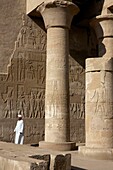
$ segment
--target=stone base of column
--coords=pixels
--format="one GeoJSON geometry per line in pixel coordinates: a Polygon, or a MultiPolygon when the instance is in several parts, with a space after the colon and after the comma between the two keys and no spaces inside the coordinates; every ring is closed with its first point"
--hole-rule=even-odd
{"type": "Polygon", "coordinates": [[[92,148],[84,146],[79,146],[78,150],[79,154],[82,154],[83,156],[87,156],[91,158],[91,157],[94,158],[104,160],[113,160],[113,148],[92,148]]]}
{"type": "Polygon", "coordinates": [[[76,145],[75,142],[70,142],[56,143],[41,141],[39,143],[39,147],[45,149],[47,149],[59,151],[68,151],[75,150],[76,149],[76,145]]]}

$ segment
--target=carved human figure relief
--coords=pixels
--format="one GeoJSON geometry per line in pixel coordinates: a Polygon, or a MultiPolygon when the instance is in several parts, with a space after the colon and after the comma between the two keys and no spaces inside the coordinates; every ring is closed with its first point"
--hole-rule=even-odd
{"type": "Polygon", "coordinates": [[[101,89],[97,89],[95,95],[97,96],[95,96],[97,100],[96,102],[95,109],[95,114],[102,115],[100,114],[105,114],[105,100],[106,92],[104,87],[103,89],[99,90],[101,89]]]}
{"type": "Polygon", "coordinates": [[[5,113],[4,118],[12,118],[13,116],[13,89],[8,89],[6,96],[6,97],[7,98],[3,99],[5,104],[6,105],[4,109],[5,113]]]}
{"type": "Polygon", "coordinates": [[[81,119],[83,119],[85,118],[85,96],[83,94],[81,97],[81,101],[80,106],[81,104],[79,117],[81,119]]]}
{"type": "Polygon", "coordinates": [[[34,48],[36,48],[36,39],[35,34],[36,34],[32,28],[32,26],[30,26],[29,29],[29,33],[27,39],[27,46],[34,48]]]}
{"type": "Polygon", "coordinates": [[[10,63],[12,64],[8,66],[8,73],[6,77],[6,81],[14,81],[14,72],[15,66],[14,68],[14,63],[10,63]]]}
{"type": "Polygon", "coordinates": [[[41,45],[41,51],[45,50],[46,48],[46,37],[43,33],[39,34],[41,35],[41,43],[40,41],[41,45]]]}
{"type": "Polygon", "coordinates": [[[24,115],[25,101],[25,95],[23,90],[19,95],[18,98],[18,114],[20,114],[24,116],[26,115],[24,115]]]}
{"type": "Polygon", "coordinates": [[[36,75],[35,77],[35,68],[32,61],[28,60],[26,62],[26,67],[27,79],[35,79],[36,75]]]}
{"type": "Polygon", "coordinates": [[[19,81],[23,81],[25,78],[25,71],[24,58],[20,57],[22,58],[18,58],[18,79],[19,81]]]}
{"type": "Polygon", "coordinates": [[[28,27],[25,20],[25,15],[22,16],[22,22],[23,20],[22,25],[22,27],[21,28],[18,35],[17,40],[18,47],[22,47],[26,44],[26,40],[27,36],[26,38],[27,34],[28,27]]]}
{"type": "Polygon", "coordinates": [[[44,84],[45,80],[45,72],[44,63],[40,63],[40,65],[38,65],[38,83],[43,84],[44,84]]]}
{"type": "Polygon", "coordinates": [[[25,100],[24,111],[24,115],[26,118],[29,117],[30,104],[30,100],[29,102],[30,98],[28,94],[25,95],[25,100]]]}
{"type": "Polygon", "coordinates": [[[32,91],[30,95],[30,101],[29,99],[30,103],[30,111],[29,118],[34,118],[35,116],[35,97],[32,91]]]}
{"type": "Polygon", "coordinates": [[[36,96],[35,103],[35,118],[41,118],[41,103],[40,99],[41,95],[40,91],[39,91],[36,96]]]}
{"type": "Polygon", "coordinates": [[[44,118],[45,116],[45,91],[43,89],[41,92],[40,102],[40,106],[41,118],[44,118]]]}

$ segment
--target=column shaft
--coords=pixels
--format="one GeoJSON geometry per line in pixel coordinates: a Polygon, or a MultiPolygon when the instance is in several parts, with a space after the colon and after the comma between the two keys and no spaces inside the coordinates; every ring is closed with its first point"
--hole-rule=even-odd
{"type": "Polygon", "coordinates": [[[113,61],[112,59],[108,62],[103,62],[100,58],[98,59],[87,59],[86,64],[86,104],[85,108],[86,114],[86,121],[85,119],[86,125],[86,146],[92,148],[112,148],[113,146],[113,128],[112,130],[113,124],[113,109],[112,111],[113,103],[113,84],[112,86],[113,80],[113,71],[107,68],[107,65],[111,65],[113,61]],[[90,69],[88,66],[91,65],[92,63],[93,68],[90,69]],[[100,69],[101,66],[101,71],[100,69]]]}
{"type": "Polygon", "coordinates": [[[47,31],[47,53],[46,74],[46,84],[45,105],[45,141],[52,142],[66,142],[70,141],[70,130],[69,105],[69,82],[68,59],[69,55],[68,48],[69,50],[68,39],[68,29],[60,27],[49,27],[47,31]]]}

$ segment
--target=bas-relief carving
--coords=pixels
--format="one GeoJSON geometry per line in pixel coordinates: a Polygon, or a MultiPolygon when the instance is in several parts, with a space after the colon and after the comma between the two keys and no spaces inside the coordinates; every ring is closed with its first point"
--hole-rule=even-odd
{"type": "Polygon", "coordinates": [[[15,71],[14,63],[13,63],[9,66],[8,67],[8,73],[6,79],[6,81],[14,81],[15,74],[14,69],[15,71]]]}
{"type": "Polygon", "coordinates": [[[85,117],[85,103],[77,103],[79,104],[75,103],[71,103],[70,106],[70,111],[72,115],[73,118],[78,119],[84,119],[85,117]]]}
{"type": "Polygon", "coordinates": [[[0,75],[0,84],[1,88],[0,92],[1,94],[1,98],[0,103],[3,105],[1,117],[4,118],[16,118],[16,117],[18,113],[22,114],[25,118],[44,118],[45,114],[44,111],[45,103],[44,105],[45,87],[45,59],[46,39],[46,35],[44,31],[39,27],[34,24],[29,18],[24,15],[22,15],[22,26],[17,37],[15,44],[14,50],[11,56],[10,61],[8,67],[7,73],[0,75]],[[34,93],[33,89],[37,89],[38,90],[34,93]]]}
{"type": "Polygon", "coordinates": [[[40,131],[38,129],[36,125],[32,125],[31,127],[30,124],[26,130],[26,136],[28,137],[38,135],[40,135],[40,131]]]}
{"type": "Polygon", "coordinates": [[[37,29],[37,27],[34,22],[32,22],[30,18],[25,16],[23,13],[22,19],[23,23],[22,22],[22,26],[17,37],[17,41],[14,43],[16,43],[16,47],[20,47],[24,48],[23,47],[31,49],[36,49],[40,51],[45,51],[46,49],[46,35],[45,37],[44,33],[42,29],[37,29]]]}
{"type": "MultiPolygon", "coordinates": [[[[69,75],[70,81],[70,109],[71,119],[75,120],[77,119],[84,120],[85,116],[85,80],[84,82],[85,75],[84,68],[81,66],[74,60],[70,57],[70,71],[69,75]],[[77,101],[77,99],[79,95],[79,101],[77,101]]],[[[57,89],[62,86],[61,82],[54,80],[55,81],[51,80],[47,82],[47,86],[52,88],[53,89],[46,94],[46,95],[48,99],[46,105],[46,119],[54,117],[59,118],[61,117],[60,114],[62,112],[62,108],[57,106],[57,112],[55,106],[59,103],[61,98],[59,98],[59,96],[57,93],[57,89]],[[51,93],[54,92],[54,94],[51,93]],[[51,97],[53,96],[54,98],[51,97]],[[59,113],[58,115],[56,114],[59,113]],[[53,102],[54,100],[54,104],[53,102]]],[[[53,128],[53,126],[51,122],[47,124],[47,128],[49,129],[53,128]]],[[[60,128],[59,124],[56,128],[60,128]]],[[[65,100],[63,104],[62,102],[62,107],[65,102],[65,100]]],[[[65,97],[62,94],[63,98],[65,97]]],[[[75,134],[76,133],[72,134],[75,135],[75,134]]]]}
{"type": "Polygon", "coordinates": [[[4,102],[5,107],[4,108],[4,118],[12,118],[13,116],[13,103],[14,91],[13,87],[8,87],[6,91],[7,92],[3,94],[2,92],[1,95],[4,102]]]}
{"type": "Polygon", "coordinates": [[[17,62],[17,66],[18,72],[17,70],[18,78],[17,77],[18,81],[24,81],[25,79],[25,64],[24,57],[24,53],[19,53],[18,56],[17,62]]]}
{"type": "Polygon", "coordinates": [[[70,82],[70,113],[72,118],[77,119],[84,119],[85,117],[85,79],[84,81],[85,77],[85,72],[83,67],[81,66],[74,60],[70,57],[70,67],[69,72],[70,70],[69,74],[70,82]]]}
{"type": "Polygon", "coordinates": [[[106,101],[106,97],[107,95],[106,90],[104,87],[103,89],[97,88],[97,89],[87,92],[87,102],[89,102],[93,103],[92,112],[93,110],[93,115],[97,115],[100,116],[104,115],[106,117],[108,115],[108,111],[106,114],[106,104],[105,106],[106,101]]]}

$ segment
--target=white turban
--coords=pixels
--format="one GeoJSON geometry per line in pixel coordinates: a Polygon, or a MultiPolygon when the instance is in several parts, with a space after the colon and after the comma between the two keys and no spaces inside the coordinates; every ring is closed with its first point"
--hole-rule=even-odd
{"type": "Polygon", "coordinates": [[[21,118],[23,116],[20,114],[18,114],[18,118],[21,118]]]}

